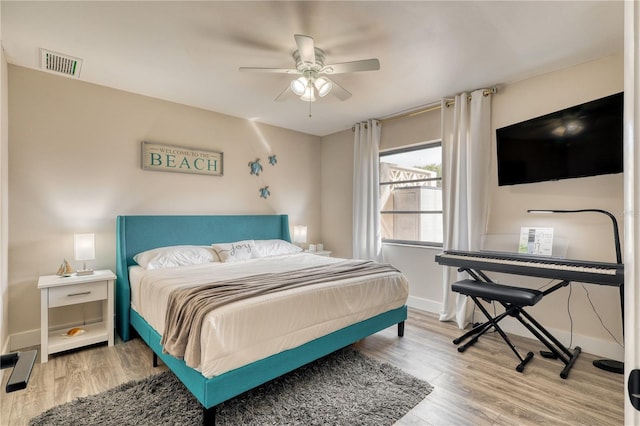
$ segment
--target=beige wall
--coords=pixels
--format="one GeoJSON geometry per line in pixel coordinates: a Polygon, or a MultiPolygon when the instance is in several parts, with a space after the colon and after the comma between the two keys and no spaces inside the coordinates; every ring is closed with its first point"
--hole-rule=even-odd
{"type": "Polygon", "coordinates": [[[354,136],[352,130],[346,130],[323,138],[321,151],[322,183],[322,238],[325,249],[332,251],[334,256],[348,258],[352,257],[352,226],[353,204],[353,165],[354,157],[353,140],[354,136]]]}
{"type": "Polygon", "coordinates": [[[403,118],[391,119],[387,121],[383,120],[381,131],[380,150],[382,151],[414,145],[430,141],[441,139],[441,116],[439,107],[427,112],[403,118]]]}
{"type": "MultiPolygon", "coordinates": [[[[351,257],[352,253],[353,172],[354,154],[353,144],[354,136],[353,130],[346,130],[322,138],[322,154],[321,159],[322,175],[322,236],[325,247],[330,250],[338,257],[351,257]]],[[[392,120],[382,125],[380,147],[381,151],[412,145],[440,138],[440,115],[438,110],[398,120],[392,120]]]]}
{"type": "MultiPolygon", "coordinates": [[[[150,214],[285,213],[290,215],[290,224],[307,224],[310,240],[319,240],[321,233],[320,138],[227,116],[9,65],[9,265],[9,333],[25,333],[32,337],[39,326],[39,294],[36,286],[38,275],[54,273],[64,258],[73,261],[73,233],[93,231],[96,235],[96,268],[115,268],[115,216],[123,214],[150,214]],[[141,170],[140,154],[142,140],[200,149],[222,151],[224,155],[224,177],[217,177],[141,170]],[[259,176],[250,175],[248,162],[261,158],[264,170],[259,176]],[[260,198],[259,188],[269,185],[271,195],[267,200],[260,198]],[[277,166],[268,165],[268,154],[277,154],[277,166]]],[[[64,323],[73,315],[89,315],[93,313],[64,311],[64,315],[54,312],[53,322],[64,323]]]]}
{"type": "MultiPolygon", "coordinates": [[[[352,225],[353,147],[353,132],[349,130],[327,136],[322,139],[322,226],[325,245],[341,256],[350,257],[352,252],[352,225]]],[[[427,311],[438,312],[442,298],[441,280],[442,270],[432,259],[441,249],[435,248],[385,244],[382,249],[385,261],[393,264],[405,273],[410,283],[410,305],[427,311]]],[[[391,120],[382,124],[380,147],[381,151],[409,146],[440,139],[440,110],[436,110],[406,118],[391,120]]]]}
{"type": "MultiPolygon", "coordinates": [[[[404,272],[410,284],[410,297],[409,302],[411,306],[427,311],[438,312],[442,298],[441,286],[436,286],[432,284],[439,281],[442,274],[441,269],[433,260],[434,256],[441,250],[428,247],[416,247],[394,244],[384,244],[383,249],[383,254],[385,261],[391,263],[404,272]]],[[[427,112],[408,117],[383,121],[381,133],[380,150],[383,151],[440,140],[441,136],[441,113],[439,107],[427,112]]]]}
{"type": "MultiPolygon", "coordinates": [[[[38,275],[53,272],[63,257],[72,258],[72,233],[89,231],[97,233],[97,267],[113,267],[114,219],[117,214],[160,213],[290,213],[292,223],[309,225],[309,242],[321,242],[338,257],[351,257],[352,208],[353,134],[348,130],[320,138],[262,125],[254,125],[247,121],[11,66],[9,70],[10,148],[9,333],[27,332],[38,328],[38,295],[35,285],[38,275]],[[140,142],[144,140],[225,151],[225,177],[219,178],[144,171],[140,169],[140,142]],[[267,165],[262,177],[249,176],[247,162],[276,152],[279,163],[274,169],[267,165]],[[268,184],[273,194],[267,201],[258,197],[258,187],[268,184]]],[[[612,260],[610,226],[602,216],[536,217],[524,213],[527,208],[602,208],[612,211],[622,220],[622,175],[615,175],[497,188],[495,153],[488,167],[492,184],[488,233],[518,234],[520,226],[554,226],[557,234],[569,238],[569,257],[612,260]]],[[[493,100],[492,129],[622,90],[622,56],[614,56],[501,87],[493,100]]],[[[411,289],[410,304],[437,313],[442,296],[441,270],[432,259],[439,249],[384,246],[385,259],[397,265],[409,277],[411,289]]],[[[617,356],[616,347],[594,315],[582,286],[574,285],[571,301],[574,341],[586,350],[606,356],[617,356]]],[[[382,150],[435,139],[429,131],[440,124],[435,113],[383,124],[382,150]]],[[[602,319],[615,336],[621,336],[620,315],[616,289],[585,285],[602,319]]],[[[568,337],[567,290],[562,290],[536,307],[536,315],[563,337],[568,337]]],[[[518,284],[541,286],[537,280],[522,280],[518,284]]]]}
{"type": "MultiPolygon", "coordinates": [[[[554,228],[554,234],[568,239],[567,258],[615,262],[611,220],[600,214],[534,215],[525,213],[527,209],[570,209],[595,208],[608,210],[616,216],[620,226],[621,239],[623,226],[623,174],[609,175],[512,186],[497,187],[497,172],[495,162],[491,166],[489,233],[503,234],[518,233],[521,226],[549,226],[554,228]]],[[[623,55],[616,55],[505,86],[494,98],[492,106],[492,128],[496,129],[513,123],[623,91],[623,55]]],[[[600,323],[587,298],[587,291],[605,326],[622,342],[622,326],[618,288],[593,285],[582,285],[573,283],[571,291],[570,307],[574,322],[573,333],[611,344],[612,339],[600,323]]],[[[569,289],[565,288],[551,295],[533,309],[548,327],[568,330],[570,325],[567,309],[569,289]]],[[[527,280],[527,285],[536,288],[546,283],[546,280],[527,280]]],[[[507,282],[520,283],[512,277],[502,277],[507,282]]],[[[495,133],[492,150],[495,154],[495,133]]]]}
{"type": "MultiPolygon", "coordinates": [[[[510,124],[611,94],[623,90],[623,57],[617,55],[522,81],[503,85],[492,100],[492,161],[487,166],[491,188],[488,233],[511,234],[516,238],[521,226],[553,226],[557,235],[567,238],[569,243],[568,258],[615,261],[610,221],[603,215],[535,216],[526,214],[527,208],[554,208],[558,209],[601,208],[616,213],[622,230],[623,214],[622,174],[504,187],[498,187],[495,160],[495,129],[510,124]]],[[[621,318],[617,288],[592,285],[573,284],[570,306],[573,319],[573,344],[582,346],[584,350],[604,356],[622,359],[622,350],[607,334],[592,309],[586,295],[588,291],[599,315],[617,338],[621,340],[621,318]]],[[[442,270],[433,260],[440,249],[385,244],[383,248],[385,260],[395,265],[407,275],[410,283],[410,306],[439,313],[442,297],[442,270]]],[[[334,242],[333,250],[346,252],[351,243],[351,206],[345,204],[352,192],[352,171],[335,168],[333,163],[323,161],[323,238],[334,242]],[[325,212],[332,212],[328,219],[325,212]]],[[[381,149],[389,149],[435,139],[433,129],[440,130],[439,113],[424,115],[383,123],[381,149]]],[[[568,289],[564,289],[546,298],[534,308],[535,316],[568,343],[571,336],[567,308],[568,289]]],[[[345,158],[353,159],[353,135],[349,130],[323,138],[323,159],[341,159],[338,164],[346,164],[345,158]]],[[[500,281],[537,288],[546,283],[539,280],[499,276],[500,281]]],[[[513,325],[513,331],[527,334],[513,325]]]]}

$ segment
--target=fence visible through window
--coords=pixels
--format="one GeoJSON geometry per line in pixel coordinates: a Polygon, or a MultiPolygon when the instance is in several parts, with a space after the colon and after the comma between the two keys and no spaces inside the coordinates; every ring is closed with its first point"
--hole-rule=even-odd
{"type": "Polygon", "coordinates": [[[441,143],[437,142],[410,148],[380,153],[380,196],[382,237],[384,242],[393,242],[428,245],[442,245],[443,237],[442,208],[442,179],[441,166],[442,162],[441,143]]]}

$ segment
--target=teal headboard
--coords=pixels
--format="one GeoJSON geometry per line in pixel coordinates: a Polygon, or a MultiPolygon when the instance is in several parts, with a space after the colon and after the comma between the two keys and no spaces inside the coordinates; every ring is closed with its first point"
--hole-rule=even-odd
{"type": "Polygon", "coordinates": [[[128,277],[128,266],[134,265],[133,256],[142,251],[164,246],[181,245],[206,245],[250,239],[282,239],[291,242],[288,215],[222,215],[200,216],[164,216],[118,216],[116,226],[116,331],[125,342],[130,338],[129,312],[130,306],[130,287],[128,277]]]}

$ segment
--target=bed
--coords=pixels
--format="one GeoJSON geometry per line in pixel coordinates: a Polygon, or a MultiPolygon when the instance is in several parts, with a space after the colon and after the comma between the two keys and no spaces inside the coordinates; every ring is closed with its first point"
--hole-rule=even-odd
{"type": "MultiPolygon", "coordinates": [[[[146,276],[134,260],[135,255],[157,248],[185,245],[203,246],[249,240],[282,240],[290,243],[288,215],[213,215],[209,216],[118,216],[117,221],[116,275],[116,329],[123,341],[128,341],[135,331],[154,352],[154,363],[158,356],[176,375],[203,406],[204,421],[207,425],[215,422],[215,406],[246,391],[388,327],[397,325],[399,337],[404,334],[404,322],[407,317],[406,297],[393,293],[394,302],[382,300],[375,307],[364,307],[347,319],[329,318],[324,320],[323,324],[311,327],[314,334],[299,335],[292,333],[274,343],[257,345],[267,347],[266,352],[246,356],[232,346],[222,362],[210,361],[203,348],[201,364],[189,366],[185,360],[164,352],[161,331],[165,307],[155,313],[151,310],[156,303],[140,295],[146,293],[140,285],[148,285],[155,272],[151,271],[146,276]]],[[[273,269],[280,263],[288,268],[320,266],[341,261],[309,254],[283,254],[269,259],[252,259],[233,265],[199,265],[183,267],[194,274],[211,274],[212,267],[232,277],[241,266],[250,272],[266,266],[273,269]]],[[[258,318],[282,316],[264,314],[281,302],[281,296],[267,296],[257,304],[262,312],[258,318]]],[[[251,318],[249,313],[239,312],[236,317],[227,312],[227,324],[244,324],[243,330],[252,329],[245,324],[262,322],[251,318]]],[[[398,273],[396,278],[389,274],[379,278],[380,289],[374,292],[385,294],[386,282],[394,283],[395,287],[406,287],[406,280],[398,273]]],[[[284,291],[293,297],[297,306],[319,297],[306,295],[300,288],[284,291]]],[[[332,297],[334,283],[327,283],[315,286],[332,297]]],[[[302,314],[287,311],[293,323],[299,322],[295,315],[309,316],[309,309],[298,309],[302,314]]],[[[364,299],[360,290],[353,290],[351,298],[364,299]]],[[[255,341],[256,337],[249,335],[237,340],[247,342],[255,341]]],[[[177,272],[180,268],[172,268],[170,281],[177,279],[177,272]]],[[[254,301],[242,301],[233,305],[251,305],[254,301]]],[[[283,326],[276,324],[273,328],[263,329],[261,333],[283,326]]],[[[204,347],[209,339],[200,339],[204,347]]],[[[227,343],[217,342],[228,350],[227,343]]]]}

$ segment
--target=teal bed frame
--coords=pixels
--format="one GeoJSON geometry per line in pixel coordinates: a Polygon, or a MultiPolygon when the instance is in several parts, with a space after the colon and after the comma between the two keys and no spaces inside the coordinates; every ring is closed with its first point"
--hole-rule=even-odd
{"type": "Polygon", "coordinates": [[[199,372],[187,366],[184,361],[162,352],[161,337],[143,318],[130,308],[130,288],[128,276],[128,267],[135,264],[133,256],[142,251],[164,246],[189,244],[196,245],[206,245],[250,239],[282,239],[291,242],[288,215],[213,215],[209,216],[118,216],[116,226],[117,241],[116,252],[116,330],[123,341],[128,341],[132,336],[133,329],[154,352],[154,363],[158,356],[185,385],[203,407],[203,424],[215,423],[215,406],[242,393],[377,332],[397,324],[399,337],[403,335],[407,311],[406,306],[386,312],[321,337],[295,348],[284,351],[212,378],[206,378],[199,372]]]}

